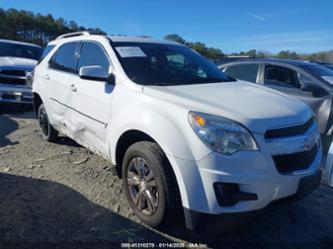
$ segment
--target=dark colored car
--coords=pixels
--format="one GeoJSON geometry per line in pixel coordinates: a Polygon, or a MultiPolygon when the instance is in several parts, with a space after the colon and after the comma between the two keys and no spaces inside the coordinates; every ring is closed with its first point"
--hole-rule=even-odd
{"type": "Polygon", "coordinates": [[[323,66],[331,70],[333,70],[333,64],[329,63],[316,63],[323,66]]]}
{"type": "Polygon", "coordinates": [[[238,79],[260,84],[274,89],[296,98],[308,104],[312,109],[315,114],[321,134],[323,134],[324,146],[326,150],[333,133],[333,86],[333,71],[321,65],[314,63],[292,60],[264,59],[249,59],[245,60],[239,60],[219,65],[219,68],[225,72],[228,76],[238,79]]]}

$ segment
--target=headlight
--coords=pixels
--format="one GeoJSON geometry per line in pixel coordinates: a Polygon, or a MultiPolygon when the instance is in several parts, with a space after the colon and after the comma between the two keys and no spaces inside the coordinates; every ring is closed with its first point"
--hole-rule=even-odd
{"type": "Polygon", "coordinates": [[[189,112],[189,121],[193,129],[198,136],[203,142],[217,151],[223,154],[228,155],[232,154],[238,151],[251,150],[259,150],[255,140],[248,130],[238,123],[234,121],[230,120],[217,116],[194,112],[189,112]]]}
{"type": "Polygon", "coordinates": [[[32,86],[34,77],[34,71],[30,72],[26,72],[26,83],[28,86],[32,86]]]}

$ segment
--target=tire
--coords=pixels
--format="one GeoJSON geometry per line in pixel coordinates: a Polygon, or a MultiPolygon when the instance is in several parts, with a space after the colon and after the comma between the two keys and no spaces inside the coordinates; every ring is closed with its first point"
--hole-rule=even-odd
{"type": "Polygon", "coordinates": [[[180,214],[181,207],[180,196],[176,179],[171,167],[165,155],[159,146],[153,142],[144,141],[142,142],[137,142],[129,147],[125,154],[122,166],[122,176],[125,193],[130,206],[138,218],[144,223],[152,227],[158,227],[170,225],[172,221],[174,224],[180,214]],[[141,176],[138,170],[141,169],[141,176]],[[141,197],[138,196],[141,191],[141,197]]]}
{"type": "Polygon", "coordinates": [[[58,138],[58,131],[54,129],[52,125],[50,124],[46,110],[44,106],[44,104],[41,104],[38,109],[38,120],[42,135],[45,140],[49,142],[53,142],[57,140],[58,138]]]}

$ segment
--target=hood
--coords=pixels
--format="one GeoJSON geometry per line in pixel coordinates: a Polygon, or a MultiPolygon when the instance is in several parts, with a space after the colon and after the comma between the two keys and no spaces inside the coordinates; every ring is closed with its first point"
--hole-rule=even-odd
{"type": "Polygon", "coordinates": [[[31,69],[35,67],[37,63],[37,61],[33,59],[24,58],[18,57],[0,57],[0,67],[18,67],[27,68],[31,68],[31,69]]]}
{"type": "Polygon", "coordinates": [[[289,126],[306,122],[312,115],[311,110],[306,105],[299,101],[271,89],[251,83],[239,81],[233,82],[207,84],[172,86],[145,86],[143,90],[145,94],[173,103],[182,107],[189,111],[197,111],[221,116],[239,122],[255,133],[263,133],[269,129],[289,126]]]}

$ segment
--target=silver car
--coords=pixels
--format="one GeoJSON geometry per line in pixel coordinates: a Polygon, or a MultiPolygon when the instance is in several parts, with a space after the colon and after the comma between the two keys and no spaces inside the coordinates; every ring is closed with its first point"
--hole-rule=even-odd
{"type": "Polygon", "coordinates": [[[32,94],[31,90],[32,78],[33,77],[32,73],[34,68],[42,54],[43,50],[40,46],[28,43],[19,42],[10,40],[6,40],[0,39],[0,102],[8,102],[15,103],[32,104],[32,94]]]}

